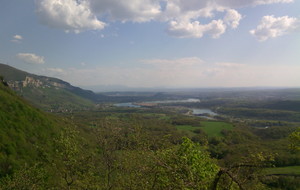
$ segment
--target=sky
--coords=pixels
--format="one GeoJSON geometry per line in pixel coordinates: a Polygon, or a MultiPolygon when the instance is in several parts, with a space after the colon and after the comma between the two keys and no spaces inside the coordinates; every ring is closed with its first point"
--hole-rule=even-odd
{"type": "Polygon", "coordinates": [[[152,88],[191,88],[224,87],[300,87],[300,0],[294,0],[128,0],[124,1],[120,0],[0,0],[0,63],[4,63],[31,73],[59,78],[77,86],[89,88],[93,86],[118,86],[152,88]]]}

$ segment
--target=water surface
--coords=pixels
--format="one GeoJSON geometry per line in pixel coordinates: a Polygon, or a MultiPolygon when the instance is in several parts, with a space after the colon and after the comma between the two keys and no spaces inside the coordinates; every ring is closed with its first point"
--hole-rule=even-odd
{"type": "Polygon", "coordinates": [[[219,115],[218,114],[209,109],[204,109],[194,108],[193,110],[192,108],[192,112],[194,115],[207,114],[213,116],[219,115]]]}

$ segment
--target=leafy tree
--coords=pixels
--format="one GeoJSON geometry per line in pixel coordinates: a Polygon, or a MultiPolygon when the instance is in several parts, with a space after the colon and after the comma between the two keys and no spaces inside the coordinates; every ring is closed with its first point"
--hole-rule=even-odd
{"type": "Polygon", "coordinates": [[[120,172],[118,171],[121,166],[119,160],[119,156],[118,152],[123,149],[124,145],[124,139],[122,135],[122,128],[118,125],[120,125],[116,119],[116,121],[105,119],[100,122],[100,127],[96,129],[97,142],[97,146],[99,158],[100,162],[97,167],[99,171],[101,178],[99,182],[102,186],[103,189],[114,189],[117,184],[116,180],[120,172]]]}
{"type": "Polygon", "coordinates": [[[273,160],[274,160],[273,155],[266,156],[262,153],[255,154],[251,154],[248,156],[243,158],[242,161],[233,163],[226,167],[220,168],[220,169],[214,180],[212,188],[213,190],[222,189],[238,189],[242,190],[249,189],[258,189],[256,190],[266,189],[266,187],[260,182],[260,178],[262,174],[262,169],[270,165],[273,160]]]}
{"type": "MultiPolygon", "coordinates": [[[[91,162],[89,153],[84,152],[83,149],[84,142],[82,138],[79,137],[79,131],[74,128],[66,127],[60,135],[55,141],[56,157],[53,163],[55,169],[59,176],[52,176],[62,181],[58,184],[64,189],[76,189],[85,187],[90,186],[86,184],[91,174],[91,162]]],[[[90,151],[89,149],[86,151],[90,151]]]]}
{"type": "Polygon", "coordinates": [[[26,165],[20,169],[11,176],[8,176],[4,178],[0,181],[0,185],[1,189],[6,190],[17,190],[21,189],[28,190],[39,190],[48,189],[47,182],[49,176],[48,176],[44,167],[42,164],[35,164],[34,166],[30,166],[26,165]]]}
{"type": "Polygon", "coordinates": [[[292,133],[291,134],[289,137],[290,143],[291,141],[290,148],[291,150],[295,152],[300,151],[300,128],[297,129],[299,130],[297,130],[292,133]]]}
{"type": "Polygon", "coordinates": [[[206,151],[202,150],[199,144],[193,142],[187,138],[183,138],[182,144],[173,148],[168,149],[160,151],[157,155],[155,176],[153,184],[153,189],[209,189],[213,180],[219,169],[219,168],[215,163],[210,157],[206,151]]]}

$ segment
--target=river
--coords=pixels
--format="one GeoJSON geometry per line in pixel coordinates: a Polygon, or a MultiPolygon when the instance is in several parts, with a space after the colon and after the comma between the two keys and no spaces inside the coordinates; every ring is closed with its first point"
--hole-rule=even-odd
{"type": "Polygon", "coordinates": [[[213,116],[219,115],[218,114],[209,109],[205,109],[193,108],[192,110],[192,114],[195,115],[200,115],[205,114],[213,116]]]}
{"type": "MultiPolygon", "coordinates": [[[[198,99],[189,98],[189,99],[173,100],[169,100],[153,101],[149,101],[143,102],[141,103],[152,104],[160,104],[177,103],[193,103],[200,102],[200,100],[198,99]]],[[[139,108],[143,106],[137,104],[137,103],[132,102],[129,102],[125,103],[120,103],[114,104],[114,106],[119,107],[124,107],[139,108]]]]}

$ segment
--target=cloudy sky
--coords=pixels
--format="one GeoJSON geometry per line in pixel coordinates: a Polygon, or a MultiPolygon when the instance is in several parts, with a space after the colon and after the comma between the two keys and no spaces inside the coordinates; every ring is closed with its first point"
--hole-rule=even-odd
{"type": "Polygon", "coordinates": [[[131,87],[238,87],[261,86],[287,86],[291,87],[300,86],[300,2],[296,0],[130,0],[123,1],[118,0],[1,0],[0,7],[0,62],[32,73],[60,78],[78,86],[107,85],[121,85],[131,87]]]}

